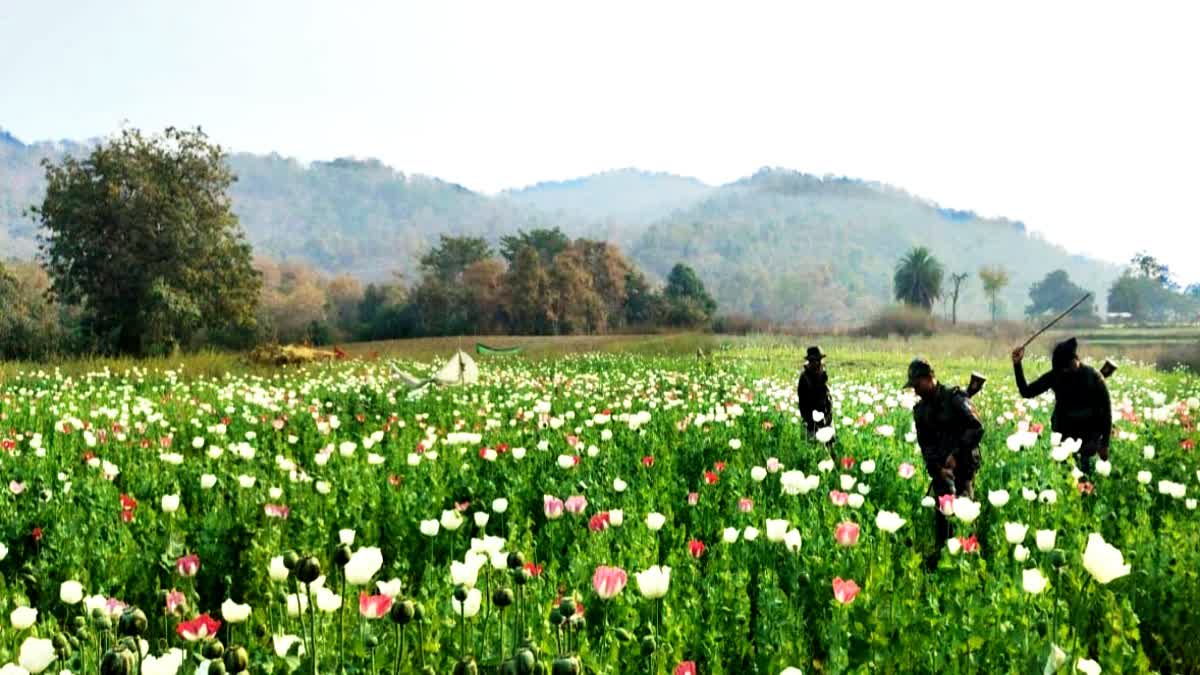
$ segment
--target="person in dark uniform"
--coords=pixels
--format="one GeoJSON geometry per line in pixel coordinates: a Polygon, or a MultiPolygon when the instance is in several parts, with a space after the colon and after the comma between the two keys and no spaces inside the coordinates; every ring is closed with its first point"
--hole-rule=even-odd
{"type": "MultiPolygon", "coordinates": [[[[913,411],[918,441],[932,485],[932,490],[938,499],[946,495],[974,497],[973,481],[981,462],[979,446],[984,434],[984,428],[967,394],[958,387],[948,387],[938,382],[932,366],[924,359],[914,359],[909,366],[906,387],[912,388],[920,398],[913,411]]],[[[936,549],[925,561],[930,569],[936,568],[943,547],[952,534],[952,526],[937,504],[934,509],[935,517],[936,549]]]]}
{"type": "Polygon", "coordinates": [[[1093,456],[1098,455],[1107,462],[1112,428],[1112,412],[1110,396],[1103,376],[1091,367],[1081,363],[1077,353],[1078,343],[1074,337],[1056,345],[1052,353],[1052,370],[1042,375],[1032,383],[1027,383],[1023,370],[1024,348],[1016,348],[1012,354],[1015,379],[1020,395],[1026,399],[1036,397],[1048,391],[1054,391],[1055,403],[1050,428],[1065,438],[1079,439],[1082,443],[1076,459],[1079,469],[1086,474],[1091,474],[1093,456]]]}
{"type": "MultiPolygon", "coordinates": [[[[805,365],[799,378],[797,388],[799,412],[804,421],[810,440],[820,428],[832,425],[832,401],[828,385],[828,374],[825,369],[823,361],[826,355],[818,345],[807,348],[805,365]]],[[[826,443],[832,449],[833,438],[826,443]]]]}

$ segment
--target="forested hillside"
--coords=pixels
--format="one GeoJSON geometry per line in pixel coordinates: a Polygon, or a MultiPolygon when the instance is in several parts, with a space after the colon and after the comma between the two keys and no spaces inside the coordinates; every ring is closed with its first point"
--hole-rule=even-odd
{"type": "MultiPolygon", "coordinates": [[[[615,242],[656,281],[662,281],[676,261],[694,266],[723,311],[810,325],[850,324],[890,301],[892,274],[899,257],[913,245],[926,245],[944,263],[947,274],[968,273],[960,303],[960,317],[984,318],[988,308],[976,273],[982,265],[1002,265],[1012,277],[1002,296],[1003,315],[1019,316],[1031,285],[1055,269],[1065,269],[1076,283],[1102,297],[1119,273],[1117,266],[1079,257],[1026,232],[1022,223],[980,218],[970,212],[948,210],[891,187],[847,178],[821,178],[791,171],[765,169],[748,178],[715,188],[690,178],[625,169],[567,181],[542,183],[491,197],[436,178],[404,173],[375,160],[338,160],[305,164],[281,155],[232,154],[229,159],[238,180],[231,189],[234,207],[257,254],[278,260],[308,263],[327,274],[348,273],[364,281],[387,280],[397,271],[414,280],[419,260],[445,234],[480,236],[497,245],[501,236],[538,227],[560,227],[567,235],[615,242]]],[[[68,152],[82,156],[91,145],[65,142],[27,144],[0,130],[0,258],[29,259],[36,251],[36,230],[22,210],[38,201],[45,186],[39,160],[68,152]]]]}
{"type": "Polygon", "coordinates": [[[1027,232],[1020,222],[983,219],[970,212],[947,210],[891,187],[845,178],[821,178],[792,171],[764,169],[755,175],[718,189],[704,200],[651,226],[632,249],[630,255],[652,273],[660,274],[677,261],[684,261],[699,270],[722,308],[789,322],[819,325],[852,323],[891,300],[893,271],[900,256],[913,245],[928,246],[943,263],[947,274],[962,272],[969,274],[960,302],[960,317],[982,318],[988,313],[977,273],[983,265],[1004,265],[1012,279],[1002,298],[1008,316],[1019,317],[1028,301],[1028,287],[1054,269],[1065,269],[1076,282],[1102,297],[1120,271],[1117,266],[1078,257],[1027,232]]]}

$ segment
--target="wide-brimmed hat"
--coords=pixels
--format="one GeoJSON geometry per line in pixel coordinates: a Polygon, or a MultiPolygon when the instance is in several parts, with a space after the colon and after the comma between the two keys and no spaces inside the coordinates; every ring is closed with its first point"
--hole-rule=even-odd
{"type": "Polygon", "coordinates": [[[819,346],[809,346],[806,352],[806,361],[819,361],[824,359],[826,355],[819,346]]]}
{"type": "Polygon", "coordinates": [[[911,388],[915,386],[915,381],[921,377],[934,376],[934,370],[931,364],[927,360],[920,358],[915,358],[910,364],[908,368],[908,376],[905,388],[911,388]]]}

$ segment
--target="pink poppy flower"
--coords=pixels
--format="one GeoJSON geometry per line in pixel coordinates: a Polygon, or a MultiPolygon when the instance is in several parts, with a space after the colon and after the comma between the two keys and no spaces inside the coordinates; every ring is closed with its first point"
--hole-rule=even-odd
{"type": "Polygon", "coordinates": [[[839,602],[844,605],[851,603],[859,592],[861,590],[853,580],[844,580],[838,577],[833,580],[833,590],[835,599],[839,602]]]}
{"type": "Polygon", "coordinates": [[[839,524],[835,531],[835,538],[838,544],[844,547],[849,547],[857,544],[860,534],[860,526],[854,522],[846,521],[839,524]]]}

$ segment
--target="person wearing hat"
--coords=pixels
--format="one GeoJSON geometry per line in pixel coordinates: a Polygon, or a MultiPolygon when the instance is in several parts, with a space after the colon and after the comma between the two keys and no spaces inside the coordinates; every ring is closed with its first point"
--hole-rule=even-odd
{"type": "MultiPolygon", "coordinates": [[[[984,428],[968,394],[958,387],[948,387],[938,382],[933,368],[928,361],[918,358],[909,364],[906,388],[912,388],[921,400],[912,408],[918,441],[934,493],[938,499],[946,495],[974,497],[973,481],[981,462],[979,446],[984,434],[984,428]]],[[[952,526],[940,508],[934,507],[936,547],[934,553],[925,560],[930,570],[936,568],[943,547],[952,534],[952,526]]]]}
{"type": "Polygon", "coordinates": [[[1086,474],[1091,474],[1093,457],[1098,454],[1103,460],[1108,461],[1112,424],[1112,412],[1110,396],[1103,376],[1090,366],[1082,364],[1078,356],[1078,342],[1074,337],[1056,344],[1052,353],[1052,370],[1043,374],[1032,383],[1027,383],[1023,370],[1024,347],[1015,349],[1012,354],[1015,378],[1020,395],[1025,398],[1034,398],[1048,391],[1054,391],[1055,404],[1051,420],[1051,429],[1065,437],[1082,441],[1076,459],[1079,469],[1086,474]]]}
{"type": "MultiPolygon", "coordinates": [[[[819,429],[832,424],[832,402],[828,384],[828,374],[825,369],[823,361],[826,355],[818,345],[807,348],[806,362],[798,381],[797,390],[799,411],[804,420],[809,437],[813,438],[819,429]]],[[[833,443],[833,438],[826,443],[831,447],[833,443]]]]}

